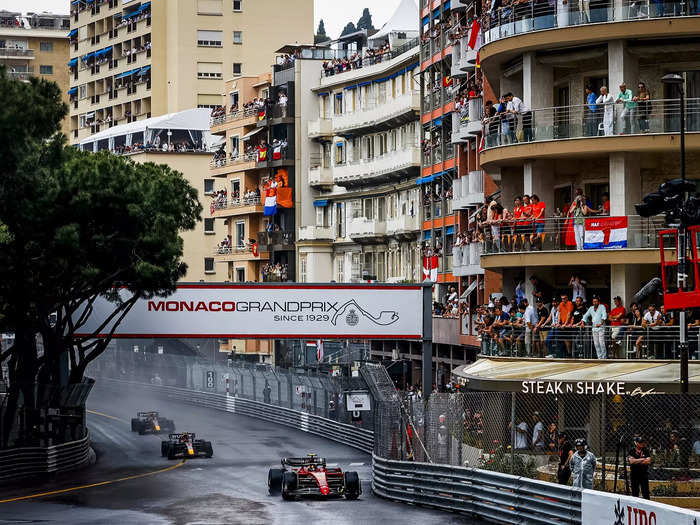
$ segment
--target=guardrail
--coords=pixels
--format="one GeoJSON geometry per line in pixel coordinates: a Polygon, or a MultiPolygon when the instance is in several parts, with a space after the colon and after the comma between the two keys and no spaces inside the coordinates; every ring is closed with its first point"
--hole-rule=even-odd
{"type": "Polygon", "coordinates": [[[46,447],[34,447],[0,450],[0,482],[12,481],[38,475],[66,472],[83,467],[89,462],[90,439],[88,434],[83,438],[77,441],[46,447]]]}
{"type": "Polygon", "coordinates": [[[413,462],[389,460],[373,455],[373,476],[372,487],[375,494],[396,501],[409,504],[428,506],[447,511],[472,515],[492,521],[507,523],[547,524],[556,523],[581,524],[581,505],[582,493],[580,489],[501,473],[471,468],[413,462]]]}
{"type": "Polygon", "coordinates": [[[100,378],[103,385],[126,386],[130,389],[141,388],[152,394],[190,404],[248,416],[269,421],[316,435],[353,447],[369,454],[373,451],[374,432],[311,414],[238,397],[221,394],[197,391],[176,387],[150,385],[129,381],[100,378]]]}

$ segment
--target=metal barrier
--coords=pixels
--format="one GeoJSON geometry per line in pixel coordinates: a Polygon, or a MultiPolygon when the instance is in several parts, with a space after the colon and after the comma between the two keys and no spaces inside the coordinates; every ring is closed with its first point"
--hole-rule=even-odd
{"type": "Polygon", "coordinates": [[[506,474],[470,468],[403,461],[388,460],[374,455],[372,488],[375,494],[399,502],[428,506],[443,510],[476,516],[487,520],[512,524],[520,523],[549,525],[553,522],[572,524],[581,524],[581,490],[567,486],[554,484],[506,474]]]}
{"type": "Polygon", "coordinates": [[[90,439],[87,433],[84,438],[76,441],[48,447],[37,447],[10,449],[0,451],[0,482],[11,481],[38,475],[67,472],[83,467],[89,462],[90,439]]]}
{"type": "Polygon", "coordinates": [[[323,437],[355,448],[370,454],[373,448],[373,432],[311,414],[238,397],[221,394],[197,391],[176,387],[150,385],[129,381],[100,378],[101,383],[108,386],[127,386],[130,390],[134,388],[141,388],[152,394],[186,403],[248,416],[269,421],[323,437]]]}

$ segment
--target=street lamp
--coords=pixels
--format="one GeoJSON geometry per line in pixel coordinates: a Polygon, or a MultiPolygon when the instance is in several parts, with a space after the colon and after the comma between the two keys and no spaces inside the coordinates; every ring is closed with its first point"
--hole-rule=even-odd
{"type": "MultiPolygon", "coordinates": [[[[686,182],[685,143],[685,111],[684,88],[684,79],[680,74],[670,73],[662,77],[662,82],[667,85],[676,87],[679,95],[681,168],[681,178],[684,184],[686,182]]],[[[686,313],[684,308],[679,313],[680,347],[680,383],[682,393],[688,393],[688,353],[687,336],[686,313]]],[[[677,283],[679,291],[685,289],[686,279],[686,256],[687,226],[681,214],[678,242],[678,262],[677,283]]],[[[687,199],[687,190],[683,196],[683,204],[687,199]]]]}

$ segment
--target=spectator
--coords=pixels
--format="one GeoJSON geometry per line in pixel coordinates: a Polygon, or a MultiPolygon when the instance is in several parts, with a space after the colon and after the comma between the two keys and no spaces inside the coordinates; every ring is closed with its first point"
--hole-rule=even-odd
{"type": "Polygon", "coordinates": [[[598,213],[601,215],[609,216],[610,214],[610,206],[609,193],[605,192],[601,194],[602,204],[602,210],[598,213]]]}
{"type": "Polygon", "coordinates": [[[566,433],[563,432],[558,435],[559,451],[559,464],[557,476],[559,484],[567,485],[571,476],[571,464],[570,464],[574,451],[566,433]]]}
{"type": "Polygon", "coordinates": [[[632,318],[628,328],[631,336],[636,337],[635,346],[637,359],[641,358],[641,349],[644,337],[643,334],[644,317],[640,309],[637,305],[634,305],[632,311],[632,318]]]}
{"type": "Polygon", "coordinates": [[[533,140],[532,127],[532,113],[529,107],[518,97],[514,97],[512,93],[508,93],[507,98],[509,105],[509,112],[513,114],[513,126],[517,122],[516,118],[517,115],[521,115],[522,122],[523,138],[524,142],[529,142],[533,140]]]}
{"type": "Polygon", "coordinates": [[[582,194],[578,194],[570,206],[568,215],[572,217],[576,246],[577,250],[584,250],[585,222],[585,217],[591,210],[586,203],[582,194]]]}
{"type": "Polygon", "coordinates": [[[550,313],[544,325],[550,328],[545,339],[545,343],[548,353],[547,357],[557,357],[561,355],[560,346],[561,348],[559,313],[560,300],[555,296],[552,300],[550,313]]]}
{"type": "Polygon", "coordinates": [[[630,466],[630,477],[632,492],[632,496],[639,497],[640,491],[644,499],[650,499],[648,471],[651,463],[651,456],[643,437],[639,436],[634,437],[635,447],[628,453],[628,462],[630,466]]]}
{"type": "Polygon", "coordinates": [[[637,102],[637,122],[640,133],[649,133],[649,116],[651,112],[650,94],[649,93],[644,82],[639,82],[638,87],[638,94],[633,99],[633,101],[637,102]]]}
{"type": "Polygon", "coordinates": [[[613,297],[614,307],[610,312],[609,319],[611,330],[611,339],[614,344],[620,345],[623,334],[624,336],[626,320],[626,311],[620,296],[613,297]]]}
{"type": "Polygon", "coordinates": [[[529,279],[531,285],[533,289],[533,302],[540,300],[544,303],[546,299],[552,297],[552,287],[546,283],[540,280],[537,276],[533,274],[529,279]]]}
{"type": "MultiPolygon", "coordinates": [[[[663,320],[661,313],[656,308],[654,304],[650,304],[647,311],[643,317],[642,327],[647,328],[653,331],[652,334],[654,333],[658,334],[662,324],[663,320]]],[[[650,335],[647,347],[647,355],[643,357],[651,358],[655,356],[656,340],[655,336],[650,335]],[[652,345],[654,349],[653,353],[649,351],[649,346],[652,345]]]]}
{"type": "Polygon", "coordinates": [[[637,103],[633,101],[633,94],[631,90],[627,89],[626,84],[623,82],[619,87],[620,91],[616,99],[615,103],[623,103],[624,107],[621,116],[623,127],[623,131],[619,134],[627,134],[631,133],[631,122],[636,116],[637,103]]]}
{"type": "Polygon", "coordinates": [[[530,305],[527,299],[523,299],[520,304],[520,309],[524,309],[523,322],[525,330],[525,349],[527,357],[530,357],[532,353],[532,348],[533,336],[535,332],[535,328],[538,323],[538,318],[534,307],[530,305]]]}
{"type": "Polygon", "coordinates": [[[548,453],[556,453],[558,448],[558,434],[557,427],[556,423],[550,423],[548,430],[545,436],[545,448],[548,453]]]}
{"type": "Polygon", "coordinates": [[[490,226],[491,236],[497,252],[501,252],[501,244],[500,221],[501,216],[499,210],[499,206],[496,200],[492,200],[489,205],[487,211],[487,222],[490,226]]]}
{"type": "Polygon", "coordinates": [[[600,87],[600,95],[596,100],[596,104],[603,104],[604,106],[603,127],[605,136],[609,136],[613,135],[614,127],[614,97],[608,92],[608,88],[605,86],[600,87]]]}
{"type": "Polygon", "coordinates": [[[586,103],[584,115],[584,130],[586,136],[595,136],[598,134],[597,129],[597,120],[598,122],[597,112],[596,97],[590,86],[586,86],[585,89],[586,103]]]}
{"type": "Polygon", "coordinates": [[[605,332],[605,322],[607,318],[607,315],[605,306],[601,305],[597,296],[594,296],[592,300],[592,305],[585,314],[581,323],[581,327],[586,322],[590,322],[592,326],[592,336],[594,345],[598,359],[606,359],[605,332]]]}
{"type": "Polygon", "coordinates": [[[596,456],[589,450],[585,439],[580,438],[575,441],[575,447],[577,452],[572,455],[570,463],[573,475],[573,487],[577,487],[585,489],[593,489],[593,484],[594,474],[597,462],[596,456]]]}
{"type": "Polygon", "coordinates": [[[512,430],[512,423],[509,423],[509,428],[511,428],[514,436],[514,450],[524,450],[528,448],[528,426],[524,419],[521,418],[521,422],[512,430]]]}
{"type": "Polygon", "coordinates": [[[532,216],[534,219],[534,232],[530,237],[530,245],[533,250],[536,243],[539,239],[539,249],[542,250],[543,248],[545,236],[545,216],[546,204],[538,198],[537,194],[533,194],[531,198],[532,204],[532,216]]]}
{"type": "Polygon", "coordinates": [[[516,278],[515,282],[516,282],[515,290],[516,306],[517,306],[525,299],[526,295],[525,283],[521,278],[516,278]]]}
{"type": "Polygon", "coordinates": [[[535,411],[532,416],[533,422],[532,447],[536,452],[540,452],[544,451],[545,447],[546,438],[544,426],[541,420],[539,412],[535,411]]]}
{"type": "Polygon", "coordinates": [[[546,323],[549,317],[549,312],[539,297],[536,301],[536,313],[538,321],[533,332],[535,351],[538,357],[543,357],[546,338],[548,332],[546,329],[546,323]]]}
{"type": "Polygon", "coordinates": [[[565,352],[560,352],[559,357],[570,357],[571,353],[570,349],[569,332],[573,319],[574,304],[569,299],[568,294],[564,293],[561,296],[561,301],[558,306],[559,313],[560,339],[564,344],[565,352]]]}

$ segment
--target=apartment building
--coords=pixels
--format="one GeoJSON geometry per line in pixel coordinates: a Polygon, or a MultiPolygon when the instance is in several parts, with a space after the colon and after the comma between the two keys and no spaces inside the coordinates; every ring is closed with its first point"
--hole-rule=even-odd
{"type": "Polygon", "coordinates": [[[73,142],[78,142],[104,128],[197,107],[214,107],[220,105],[225,79],[241,75],[255,75],[273,63],[275,50],[285,43],[313,39],[313,4],[311,0],[264,3],[245,0],[191,0],[172,2],[165,0],[142,1],[134,0],[79,0],[72,4],[70,33],[71,59],[69,63],[71,107],[70,137],[73,142]],[[262,30],[263,25],[276,28],[272,33],[262,30]]]}
{"type": "MultiPolygon", "coordinates": [[[[20,80],[27,80],[33,76],[56,82],[62,90],[64,101],[68,103],[68,92],[69,81],[68,72],[65,67],[69,57],[69,43],[67,35],[70,27],[69,16],[49,13],[29,13],[11,12],[2,10],[0,14],[0,65],[5,66],[10,77],[20,80]]],[[[62,129],[67,136],[69,119],[65,118],[62,129]]]]}

